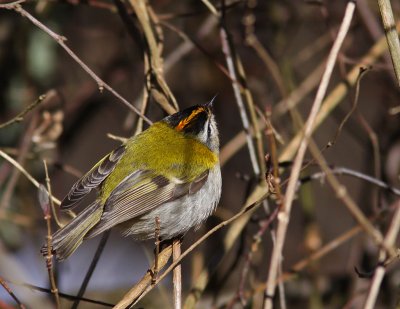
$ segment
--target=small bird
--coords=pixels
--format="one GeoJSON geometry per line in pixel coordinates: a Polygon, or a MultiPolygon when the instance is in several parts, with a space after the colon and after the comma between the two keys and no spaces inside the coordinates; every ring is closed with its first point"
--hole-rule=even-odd
{"type": "MultiPolygon", "coordinates": [[[[77,206],[92,189],[97,189],[97,198],[66,225],[52,235],[52,250],[58,260],[63,260],[70,256],[85,239],[92,238],[115,226],[119,228],[124,236],[132,235],[136,240],[144,240],[154,238],[156,228],[159,227],[159,238],[165,240],[184,235],[191,227],[197,227],[212,214],[220,199],[222,183],[219,160],[219,135],[211,103],[193,106],[169,116],[151,125],[148,129],[133,137],[100,160],[91,170],[75,183],[60,205],[61,210],[69,210],[77,206]],[[159,223],[157,227],[156,217],[159,223]]],[[[42,249],[42,253],[47,251],[46,244],[42,249]]]]}

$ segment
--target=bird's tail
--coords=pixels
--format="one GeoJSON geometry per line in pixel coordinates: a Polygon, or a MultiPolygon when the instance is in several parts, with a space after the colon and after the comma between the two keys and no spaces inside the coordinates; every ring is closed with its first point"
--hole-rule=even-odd
{"type": "MultiPolygon", "coordinates": [[[[103,210],[102,205],[100,201],[95,201],[87,207],[65,226],[52,235],[52,247],[51,249],[56,255],[57,260],[64,260],[74,252],[82,242],[85,236],[89,231],[95,225],[100,221],[103,210]]],[[[48,249],[46,244],[42,247],[41,251],[43,255],[47,255],[48,249]]]]}

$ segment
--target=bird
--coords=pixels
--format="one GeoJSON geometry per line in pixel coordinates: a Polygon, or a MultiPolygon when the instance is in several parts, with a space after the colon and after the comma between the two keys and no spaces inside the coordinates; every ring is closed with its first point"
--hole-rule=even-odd
{"type": "MultiPolygon", "coordinates": [[[[154,123],[141,133],[132,137],[104,157],[73,185],[59,206],[62,211],[71,210],[84,200],[94,188],[97,192],[95,200],[87,206],[73,219],[52,235],[52,252],[59,261],[65,260],[87,239],[92,238],[114,227],[118,228],[123,236],[130,236],[137,240],[146,240],[154,238],[156,227],[161,240],[167,240],[182,236],[193,227],[197,228],[213,213],[220,200],[222,184],[219,156],[219,134],[213,110],[213,100],[208,103],[192,106],[162,119],[154,123]]],[[[41,248],[42,254],[47,254],[47,244],[41,248]]]]}

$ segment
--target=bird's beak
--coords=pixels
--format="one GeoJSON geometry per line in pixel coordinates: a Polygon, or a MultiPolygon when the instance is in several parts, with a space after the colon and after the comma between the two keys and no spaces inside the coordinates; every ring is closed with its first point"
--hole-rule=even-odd
{"type": "Polygon", "coordinates": [[[211,110],[211,111],[213,110],[214,102],[216,98],[218,95],[217,93],[211,100],[211,101],[205,104],[205,106],[211,110]]]}

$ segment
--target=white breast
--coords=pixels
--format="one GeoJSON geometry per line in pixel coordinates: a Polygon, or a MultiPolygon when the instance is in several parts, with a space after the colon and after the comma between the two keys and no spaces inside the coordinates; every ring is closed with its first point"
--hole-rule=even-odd
{"type": "Polygon", "coordinates": [[[185,234],[190,228],[198,226],[211,215],[218,203],[221,195],[222,181],[220,168],[218,164],[214,169],[210,170],[207,181],[200,190],[193,194],[184,196],[177,200],[161,205],[150,212],[142,216],[133,222],[132,226],[123,232],[124,235],[130,235],[137,239],[149,239],[154,238],[156,226],[155,219],[158,216],[160,224],[160,235],[161,239],[170,239],[176,236],[185,234]]]}

